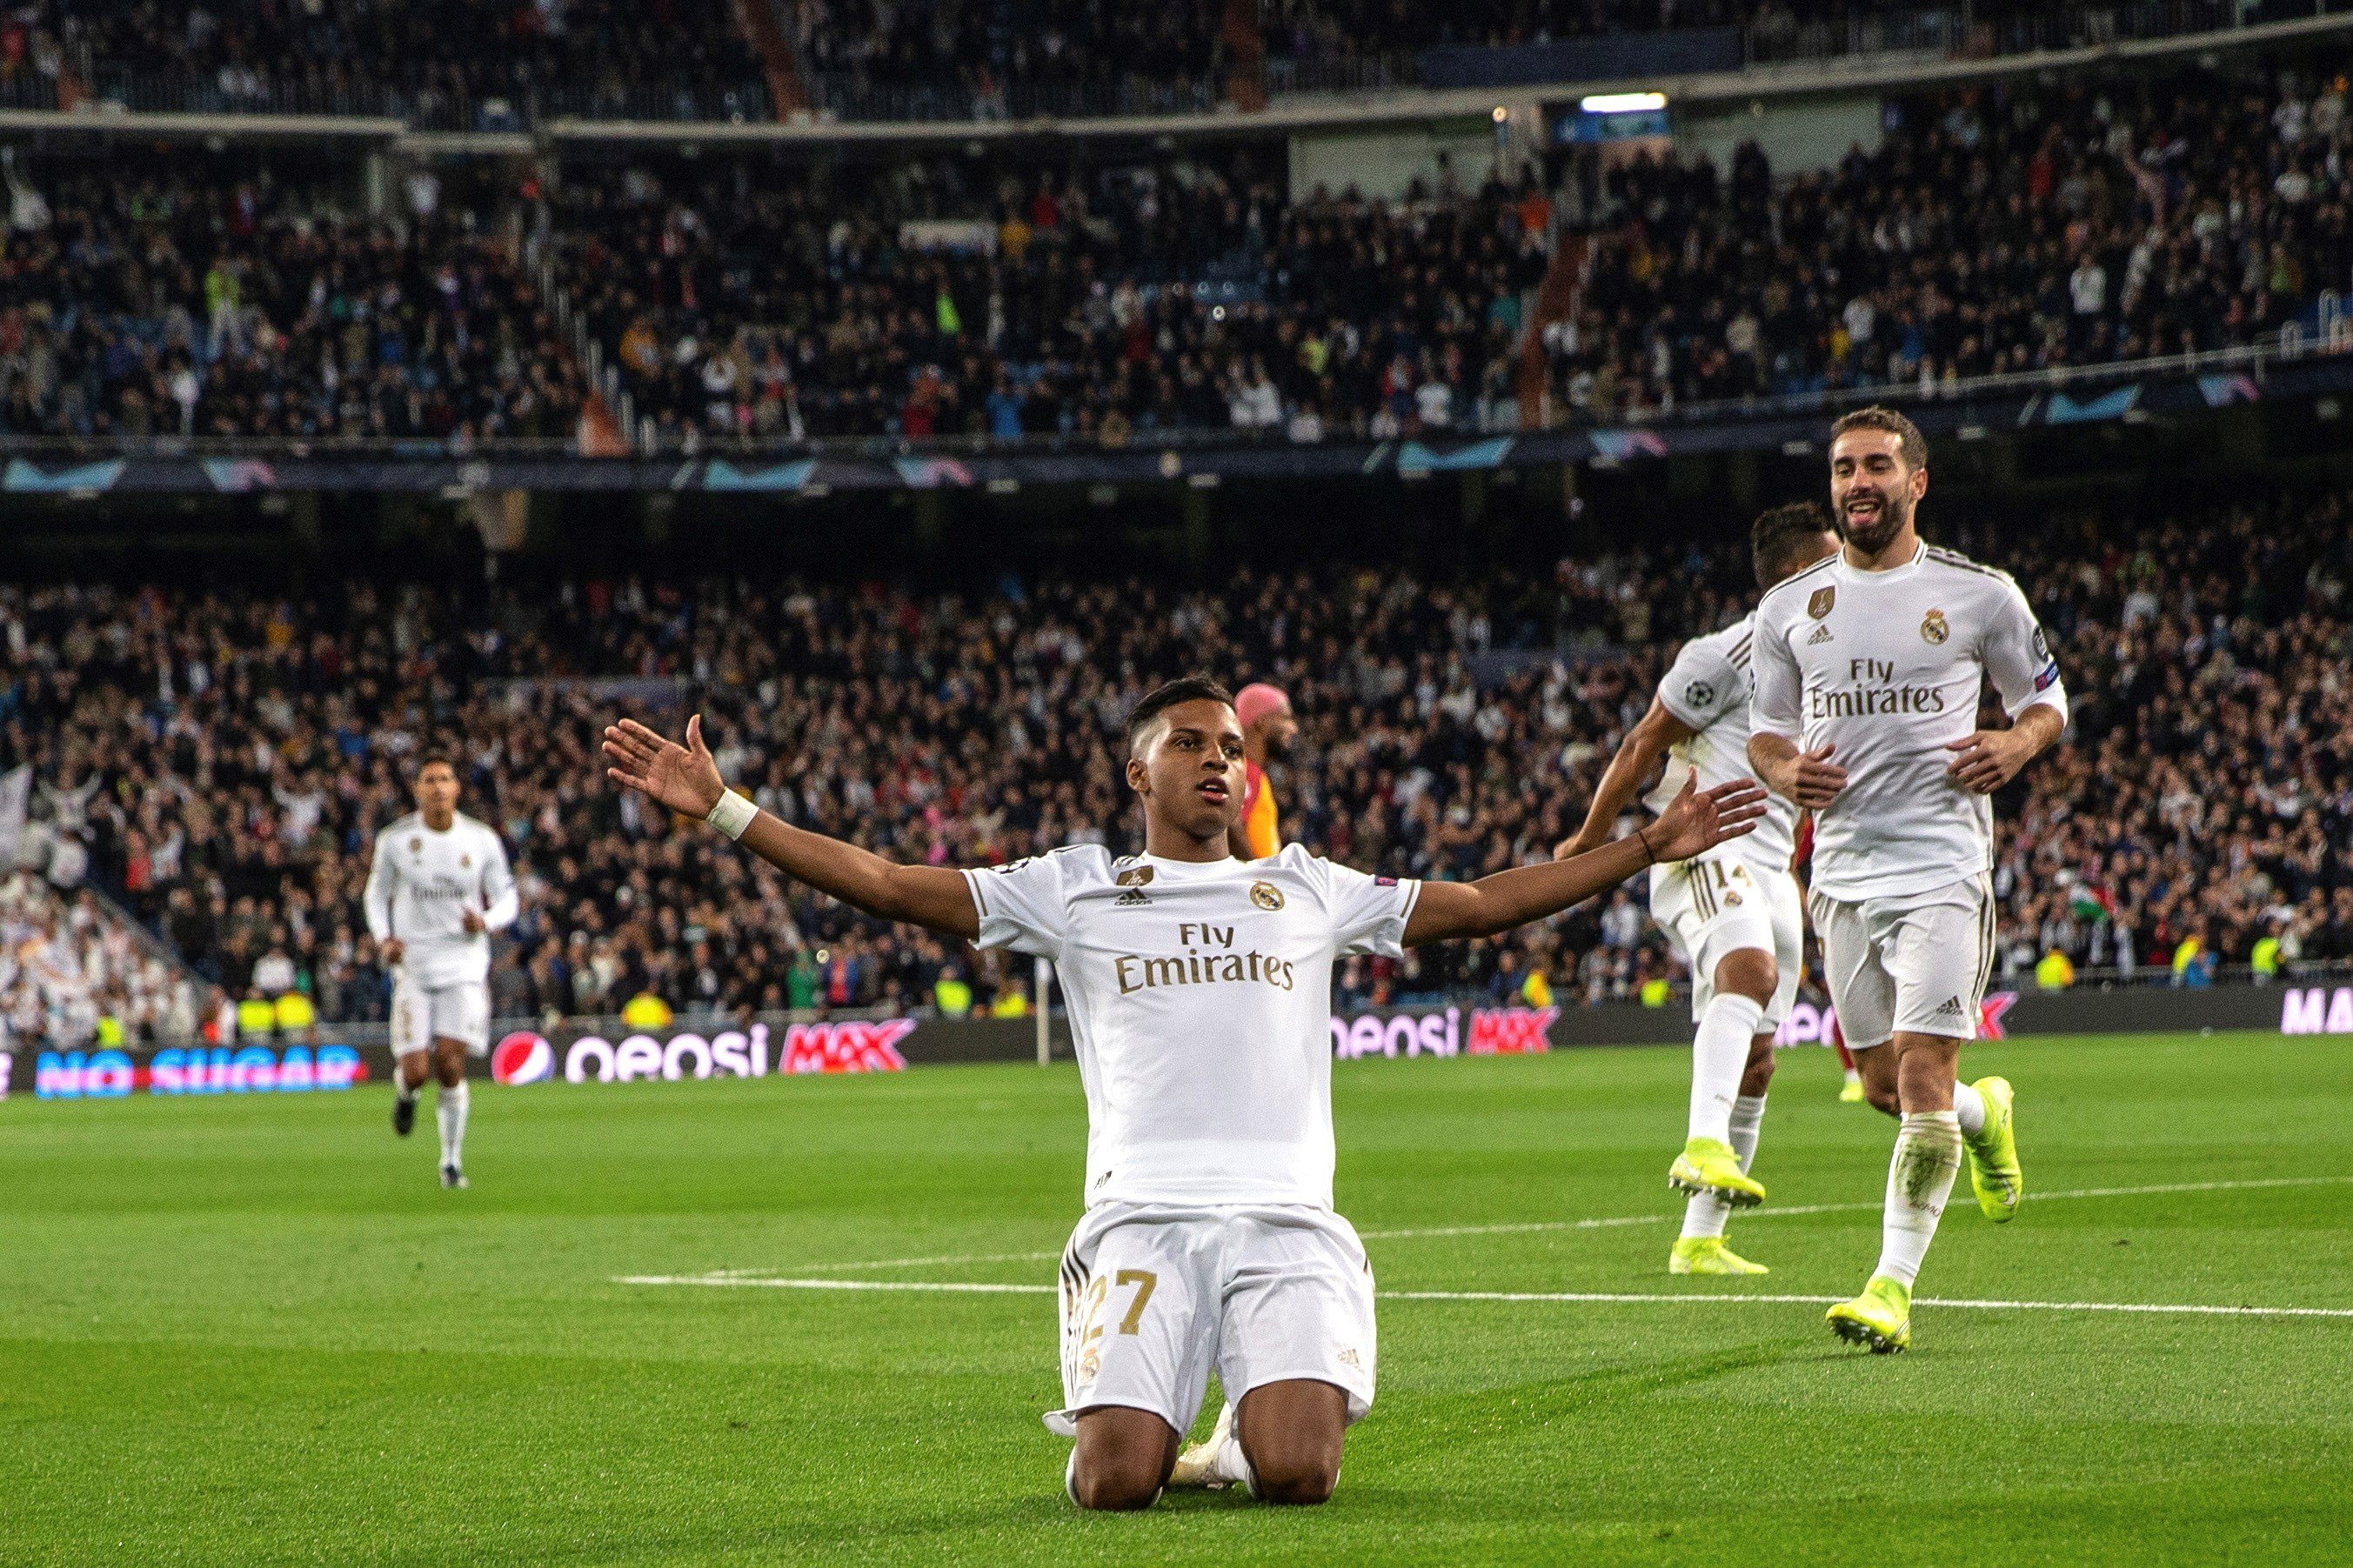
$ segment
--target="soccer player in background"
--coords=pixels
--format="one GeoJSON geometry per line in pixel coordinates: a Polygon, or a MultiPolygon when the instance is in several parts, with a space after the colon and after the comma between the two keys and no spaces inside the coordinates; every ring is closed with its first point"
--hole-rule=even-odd
{"type": "Polygon", "coordinates": [[[437,1078],[440,1182],[445,1188],[466,1187],[461,1152],[470,1105],[464,1058],[489,1049],[491,933],[512,923],[520,911],[516,888],[501,842],[489,826],[455,810],[460,789],[453,764],[443,755],[427,754],[417,767],[413,786],[418,809],[379,832],[364,894],[366,921],[395,975],[391,1009],[391,1046],[396,1056],[394,1130],[405,1138],[413,1129],[419,1089],[428,1075],[437,1078]]]}
{"type": "Polygon", "coordinates": [[[1271,858],[1281,850],[1279,806],[1272,793],[1267,769],[1271,763],[1286,758],[1299,731],[1287,694],[1271,684],[1260,682],[1245,686],[1235,697],[1234,707],[1245,738],[1245,779],[1240,811],[1231,833],[1232,853],[1245,861],[1271,858]]]}
{"type": "MultiPolygon", "coordinates": [[[[1649,908],[1692,973],[1695,1032],[1686,1143],[1669,1169],[1669,1184],[1691,1195],[1668,1265],[1671,1274],[1762,1274],[1768,1268],[1731,1252],[1724,1238],[1730,1210],[1763,1202],[1766,1189],[1750,1175],[1774,1063],[1773,1042],[1803,973],[1803,914],[1800,893],[1791,868],[1796,805],[1776,795],[1755,833],[1702,856],[1651,868],[1649,908]]],[[[1643,804],[1662,811],[1693,775],[1709,788],[1746,775],[1753,613],[1720,631],[1686,641],[1662,679],[1647,711],[1628,733],[1599,779],[1582,826],[1555,849],[1557,859],[1585,854],[1605,843],[1647,778],[1662,772],[1643,804]]],[[[1752,565],[1761,591],[1833,553],[1840,543],[1821,506],[1805,501],[1767,510],[1751,527],[1752,565]]]]}
{"type": "Polygon", "coordinates": [[[1926,440],[1902,414],[1876,406],[1846,414],[1832,427],[1831,490],[1842,551],[1767,592],[1756,613],[1750,762],[1778,794],[1815,814],[1816,832],[1810,903],[1835,1009],[1873,1103],[1897,1107],[1901,1123],[1885,1188],[1882,1256],[1862,1294],[1829,1310],[1833,1331],[1880,1353],[1907,1348],[1912,1288],[1967,1149],[1978,1206],[1997,1223],[2013,1217],[2022,1194],[2010,1085],[2000,1078],[1957,1082],[1959,1050],[1978,1031],[1980,1000],[1995,952],[1990,795],[2062,734],[2068,716],[2063,685],[2030,605],[2010,576],[1918,540],[1915,511],[1927,489],[1926,440]],[[2004,730],[1978,724],[1979,691],[1989,677],[2012,722],[2004,730]]]}
{"type": "Polygon", "coordinates": [[[1052,960],[1060,969],[1090,1114],[1084,1212],[1062,1258],[1060,1303],[1063,1406],[1045,1419],[1074,1442],[1065,1488],[1084,1509],[1142,1509],[1161,1493],[1215,1368],[1239,1412],[1214,1456],[1213,1475],[1275,1503],[1322,1503],[1336,1485],[1345,1428],[1370,1407],[1377,1363],[1371,1269],[1355,1231],[1334,1211],[1329,1029],[1332,967],[1336,956],[1496,933],[1556,912],[1656,862],[1693,856],[1753,829],[1763,793],[1749,781],[1681,795],[1648,828],[1586,856],[1451,884],[1365,875],[1290,847],[1270,861],[1236,859],[1229,837],[1240,808],[1246,744],[1229,695],[1213,681],[1196,677],[1165,684],[1140,700],[1127,721],[1125,778],[1144,809],[1145,853],[1115,859],[1102,845],[1073,845],[1001,867],[966,869],[902,864],[786,823],[726,787],[694,717],[682,747],[628,720],[604,731],[610,779],[708,823],[787,874],[871,915],[1052,960]]]}

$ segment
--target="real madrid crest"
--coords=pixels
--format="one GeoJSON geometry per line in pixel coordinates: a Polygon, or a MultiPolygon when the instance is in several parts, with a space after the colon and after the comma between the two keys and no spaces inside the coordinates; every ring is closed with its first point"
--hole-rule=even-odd
{"type": "Polygon", "coordinates": [[[1941,609],[1931,608],[1926,613],[1921,624],[1920,632],[1924,641],[1931,645],[1943,645],[1947,639],[1950,632],[1947,622],[1941,609]]]}
{"type": "Polygon", "coordinates": [[[1835,584],[1822,586],[1813,592],[1808,602],[1807,612],[1810,618],[1820,621],[1831,611],[1835,602],[1835,584]]]}
{"type": "Polygon", "coordinates": [[[422,844],[422,837],[413,837],[409,842],[409,847],[412,853],[421,853],[422,844]]]}
{"type": "Polygon", "coordinates": [[[1119,872],[1114,879],[1115,885],[1124,888],[1140,887],[1150,882],[1154,877],[1155,868],[1146,865],[1129,867],[1119,872]]]}
{"type": "Polygon", "coordinates": [[[1284,908],[1285,900],[1282,891],[1267,881],[1260,880],[1252,883],[1249,891],[1250,901],[1259,909],[1269,911],[1277,911],[1284,908]]]}

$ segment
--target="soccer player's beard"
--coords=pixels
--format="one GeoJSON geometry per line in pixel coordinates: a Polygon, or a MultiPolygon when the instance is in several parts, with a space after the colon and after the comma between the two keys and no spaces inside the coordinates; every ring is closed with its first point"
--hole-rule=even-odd
{"type": "Polygon", "coordinates": [[[1886,548],[1901,532],[1911,516],[1912,501],[1908,495],[1890,492],[1882,494],[1877,518],[1872,524],[1859,527],[1841,510],[1838,520],[1840,532],[1844,541],[1863,555],[1874,555],[1886,548]]]}

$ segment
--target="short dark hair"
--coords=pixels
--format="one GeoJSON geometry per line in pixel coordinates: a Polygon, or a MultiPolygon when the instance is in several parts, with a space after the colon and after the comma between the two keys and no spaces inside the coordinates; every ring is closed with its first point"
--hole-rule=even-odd
{"type": "Polygon", "coordinates": [[[452,755],[445,751],[435,749],[427,749],[417,754],[411,774],[412,780],[421,778],[424,772],[437,764],[449,768],[454,779],[459,774],[452,755]]]}
{"type": "Polygon", "coordinates": [[[1874,405],[1849,412],[1834,422],[1831,431],[1831,440],[1851,430],[1862,428],[1894,434],[1899,440],[1899,456],[1906,468],[1915,470],[1926,468],[1927,458],[1926,442],[1920,430],[1909,418],[1895,409],[1874,405]]]}
{"type": "Polygon", "coordinates": [[[1752,564],[1759,589],[1769,589],[1799,567],[1798,555],[1804,545],[1822,534],[1836,532],[1829,511],[1818,501],[1805,500],[1775,507],[1757,517],[1751,531],[1752,564]]]}
{"type": "Polygon", "coordinates": [[[1124,731],[1131,752],[1152,722],[1169,708],[1187,701],[1212,700],[1231,708],[1235,700],[1228,689],[1212,678],[1202,674],[1193,674],[1165,682],[1139,699],[1128,714],[1124,731]]]}

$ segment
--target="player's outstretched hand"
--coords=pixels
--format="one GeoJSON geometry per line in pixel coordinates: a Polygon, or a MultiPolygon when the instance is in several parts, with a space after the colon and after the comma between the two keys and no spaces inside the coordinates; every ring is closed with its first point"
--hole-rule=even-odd
{"type": "Polygon", "coordinates": [[[706,817],[725,792],[714,758],[702,739],[699,713],[688,721],[685,746],[670,742],[635,720],[625,719],[605,730],[602,750],[608,762],[607,776],[618,784],[636,789],[675,812],[697,817],[706,817]]]}
{"type": "Polygon", "coordinates": [[[1697,792],[1695,773],[1667,808],[1644,832],[1651,854],[1659,862],[1682,861],[1728,839],[1752,833],[1764,814],[1767,791],[1752,779],[1742,778],[1704,792],[1697,792]]]}

